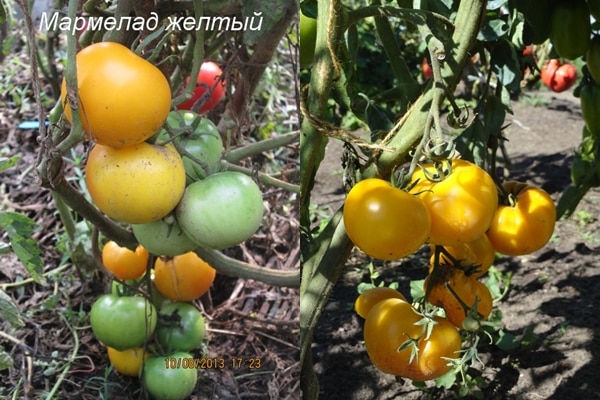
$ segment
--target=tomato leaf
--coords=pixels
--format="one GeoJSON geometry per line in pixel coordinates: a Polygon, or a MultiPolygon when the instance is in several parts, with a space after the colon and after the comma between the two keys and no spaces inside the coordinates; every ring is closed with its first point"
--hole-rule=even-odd
{"type": "Polygon", "coordinates": [[[13,212],[2,212],[0,215],[0,228],[4,229],[7,233],[10,241],[10,246],[36,283],[43,284],[43,279],[41,275],[43,267],[43,261],[41,258],[41,251],[32,235],[39,227],[33,220],[21,214],[13,212]]]}
{"type": "Polygon", "coordinates": [[[486,16],[481,30],[478,35],[478,40],[487,41],[493,41],[497,40],[501,38],[507,34],[509,30],[509,26],[504,20],[496,18],[492,19],[486,16]]]}
{"type": "MultiPolygon", "coordinates": [[[[2,290],[0,290],[0,316],[7,321],[8,321],[13,328],[19,328],[24,326],[24,323],[21,318],[19,310],[10,297],[2,290]]],[[[2,361],[0,361],[0,371],[2,368],[2,361]]]]}
{"type": "Polygon", "coordinates": [[[7,157],[0,157],[0,171],[13,167],[18,162],[20,158],[18,156],[14,156],[9,158],[7,157]]]}
{"type": "Polygon", "coordinates": [[[570,185],[565,189],[560,198],[557,205],[557,219],[569,217],[575,210],[575,209],[581,200],[589,190],[592,187],[588,184],[578,186],[570,185]]]}
{"type": "Polygon", "coordinates": [[[499,336],[495,343],[496,346],[502,350],[507,351],[514,350],[520,346],[520,341],[516,337],[516,336],[510,333],[506,332],[502,330],[499,330],[498,333],[499,336]]]}

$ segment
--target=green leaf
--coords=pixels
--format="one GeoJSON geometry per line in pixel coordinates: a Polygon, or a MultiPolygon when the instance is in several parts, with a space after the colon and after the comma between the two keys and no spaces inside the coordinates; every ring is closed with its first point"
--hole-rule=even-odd
{"type": "Polygon", "coordinates": [[[14,166],[18,162],[20,158],[18,156],[14,156],[9,158],[7,157],[0,157],[0,171],[5,170],[14,166]]]}
{"type": "Polygon", "coordinates": [[[7,13],[6,12],[6,8],[4,4],[4,1],[0,0],[0,24],[2,24],[6,22],[7,13]]]}
{"type": "Polygon", "coordinates": [[[422,298],[425,294],[424,287],[424,279],[422,280],[412,280],[410,283],[410,294],[413,299],[415,299],[422,298]]]}
{"type": "Polygon", "coordinates": [[[287,6],[286,2],[275,0],[247,0],[242,2],[242,23],[248,20],[248,25],[243,34],[245,44],[250,46],[256,44],[266,32],[269,32],[285,15],[287,6]],[[260,30],[256,28],[260,26],[260,30]]]}
{"type": "Polygon", "coordinates": [[[588,183],[580,186],[570,185],[565,189],[560,198],[557,205],[557,219],[569,217],[575,210],[579,203],[587,193],[591,187],[588,183]]]}
{"type": "Polygon", "coordinates": [[[494,19],[490,19],[489,20],[487,16],[484,21],[483,25],[478,35],[478,40],[485,41],[495,41],[501,38],[507,34],[509,30],[509,25],[504,20],[496,18],[494,19]]]}
{"type": "Polygon", "coordinates": [[[0,212],[0,228],[4,229],[8,235],[12,249],[23,264],[35,282],[42,284],[43,261],[41,257],[41,251],[32,235],[39,227],[33,220],[21,214],[13,212],[0,212]]]}
{"type": "Polygon", "coordinates": [[[520,343],[514,335],[501,330],[498,332],[499,336],[495,343],[496,346],[502,350],[507,351],[513,350],[519,347],[520,343]]]}
{"type": "Polygon", "coordinates": [[[514,46],[506,39],[500,39],[491,54],[491,62],[493,71],[502,85],[506,87],[513,92],[518,92],[520,89],[520,67],[514,46]]]}
{"type": "Polygon", "coordinates": [[[457,367],[451,369],[446,373],[440,377],[435,380],[436,387],[441,388],[449,389],[453,386],[456,381],[456,380],[458,369],[457,367]]]}
{"type": "Polygon", "coordinates": [[[4,320],[8,321],[13,328],[19,328],[24,326],[24,323],[21,318],[19,310],[10,297],[2,290],[0,290],[0,315],[4,320]]]}
{"type": "Polygon", "coordinates": [[[482,165],[485,159],[486,153],[486,146],[488,137],[484,126],[480,120],[477,117],[470,126],[463,130],[463,132],[455,139],[456,149],[462,156],[461,157],[472,162],[478,165],[482,165]]]}
{"type": "Polygon", "coordinates": [[[13,360],[8,353],[5,352],[3,348],[0,347],[0,370],[4,370],[13,366],[13,360]]]}

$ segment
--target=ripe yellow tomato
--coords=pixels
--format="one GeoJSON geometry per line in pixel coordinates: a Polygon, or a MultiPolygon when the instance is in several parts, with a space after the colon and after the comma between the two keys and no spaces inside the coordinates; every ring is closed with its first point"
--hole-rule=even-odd
{"type": "Polygon", "coordinates": [[[111,347],[107,347],[107,352],[109,360],[114,369],[125,376],[138,377],[144,361],[150,357],[149,353],[144,351],[142,347],[133,348],[122,351],[117,350],[111,347]]]}
{"type": "Polygon", "coordinates": [[[132,280],[141,277],[146,271],[149,255],[148,251],[142,246],[138,245],[135,251],[119,246],[115,241],[108,241],[104,246],[102,250],[102,261],[104,266],[118,278],[124,280],[132,280]]]}
{"type": "Polygon", "coordinates": [[[137,224],[152,222],[164,217],[174,209],[182,197],[185,187],[186,176],[182,159],[172,146],[158,146],[145,143],[133,145],[117,149],[96,144],[89,153],[86,168],[86,183],[93,202],[104,213],[115,220],[126,223],[137,224]]]}
{"type": "Polygon", "coordinates": [[[541,249],[550,239],[554,231],[556,216],[556,209],[552,198],[542,189],[518,182],[510,181],[503,185],[509,196],[509,204],[499,206],[495,214],[487,235],[495,249],[500,253],[512,256],[526,255],[541,249]]]}
{"type": "Polygon", "coordinates": [[[407,301],[404,295],[398,291],[389,287],[376,287],[362,292],[356,299],[354,307],[357,314],[363,318],[365,318],[372,307],[380,301],[390,298],[398,298],[407,301]]]}
{"type": "MultiPolygon", "coordinates": [[[[484,234],[473,241],[453,246],[444,246],[444,248],[454,259],[458,261],[462,269],[470,276],[479,277],[489,270],[495,259],[496,252],[487,235],[484,234]]],[[[451,260],[442,253],[440,256],[440,263],[452,264],[451,260]]],[[[430,261],[431,268],[434,262],[434,254],[432,254],[430,261]]],[[[435,251],[432,245],[432,253],[435,251]]]]}
{"type": "MultiPolygon", "coordinates": [[[[468,277],[460,270],[452,266],[441,265],[442,278],[432,283],[431,289],[427,299],[430,303],[443,308],[445,310],[447,319],[456,327],[461,327],[464,320],[470,313],[470,309],[474,306],[477,299],[477,308],[478,318],[481,320],[486,320],[492,311],[493,301],[490,291],[484,284],[473,277],[468,277]]],[[[431,278],[431,274],[425,279],[424,286],[426,292],[431,278]]]]}
{"type": "MultiPolygon", "coordinates": [[[[484,234],[489,227],[498,203],[497,189],[492,178],[482,169],[476,165],[465,160],[456,159],[451,162],[451,173],[439,182],[429,181],[422,169],[416,170],[411,179],[411,183],[419,182],[410,190],[421,198],[429,210],[431,217],[430,243],[442,245],[457,245],[461,243],[472,242],[484,234]]],[[[432,174],[436,172],[434,165],[426,164],[422,167],[432,174]]]]}
{"type": "Polygon", "coordinates": [[[171,300],[184,302],[197,299],[206,293],[210,288],[216,276],[216,270],[193,252],[189,252],[182,255],[178,255],[173,257],[160,257],[156,259],[154,271],[154,283],[157,289],[162,295],[171,300]]]}
{"type": "Polygon", "coordinates": [[[371,308],[367,316],[364,327],[364,337],[366,349],[371,361],[381,371],[410,379],[422,381],[437,378],[449,371],[450,367],[446,358],[458,358],[461,345],[461,338],[458,330],[443,318],[436,317],[430,335],[426,336],[426,326],[417,324],[423,317],[417,313],[411,305],[402,299],[391,298],[379,302],[371,308]],[[413,345],[403,346],[409,338],[415,341],[413,345]],[[417,353],[413,355],[416,349],[417,353]]]}
{"type": "MultiPolygon", "coordinates": [[[[114,147],[120,147],[142,142],[158,131],[163,124],[170,109],[171,97],[169,82],[159,69],[121,44],[109,42],[101,42],[90,45],[78,53],[76,57],[78,88],[80,103],[79,111],[84,130],[90,139],[94,139],[97,143],[114,147]]],[[[71,108],[65,101],[67,93],[65,80],[63,79],[61,93],[65,116],[68,121],[72,121],[71,108]]]]}
{"type": "Polygon", "coordinates": [[[427,208],[419,198],[399,189],[393,187],[386,181],[380,179],[372,178],[358,182],[350,191],[345,201],[343,215],[346,232],[354,244],[368,255],[372,257],[384,260],[392,260],[401,258],[409,255],[418,249],[428,239],[431,221],[427,208]]]}

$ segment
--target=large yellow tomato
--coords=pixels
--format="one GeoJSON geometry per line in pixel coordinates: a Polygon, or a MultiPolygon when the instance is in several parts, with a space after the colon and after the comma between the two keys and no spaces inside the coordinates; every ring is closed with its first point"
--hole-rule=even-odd
{"type": "Polygon", "coordinates": [[[148,223],[164,217],[174,209],[183,195],[186,177],[182,159],[172,146],[158,146],[146,143],[141,143],[117,149],[96,144],[89,153],[86,169],[86,183],[94,204],[104,213],[117,221],[134,224],[148,223]]]}
{"type": "MultiPolygon", "coordinates": [[[[422,169],[418,169],[412,176],[411,183],[417,182],[411,193],[420,193],[419,195],[429,210],[431,217],[430,243],[442,245],[457,245],[461,243],[472,242],[484,234],[490,225],[498,203],[498,196],[496,187],[493,180],[483,169],[465,160],[455,159],[452,163],[451,173],[439,182],[432,181],[428,179],[422,169]]],[[[436,172],[434,165],[427,164],[422,167],[432,174],[436,172]]]]}
{"type": "Polygon", "coordinates": [[[504,183],[504,188],[509,194],[511,204],[498,206],[487,235],[495,249],[500,253],[512,256],[516,256],[529,254],[542,248],[550,239],[554,231],[556,216],[556,210],[553,200],[543,189],[516,182],[512,181],[504,183]]]}
{"type": "MultiPolygon", "coordinates": [[[[489,270],[495,259],[496,251],[486,234],[473,241],[453,246],[444,246],[444,250],[452,257],[456,260],[467,275],[475,277],[480,277],[489,270]]],[[[443,253],[440,256],[440,262],[446,264],[452,264],[452,260],[443,253]]],[[[432,267],[434,263],[434,254],[431,255],[430,266],[432,267]]],[[[436,250],[433,245],[432,247],[432,253],[436,250]]]]}
{"type": "Polygon", "coordinates": [[[368,255],[375,258],[386,260],[398,259],[409,255],[417,249],[428,239],[431,221],[427,208],[419,198],[399,189],[393,187],[386,181],[374,178],[361,180],[350,190],[344,204],[343,215],[346,232],[353,243],[368,255]]]}
{"type": "Polygon", "coordinates": [[[405,301],[397,298],[391,298],[379,302],[371,308],[367,316],[364,327],[364,339],[368,355],[375,366],[384,372],[414,380],[423,381],[437,378],[449,371],[450,367],[447,358],[458,358],[461,345],[461,338],[458,330],[445,319],[437,317],[429,335],[425,325],[417,324],[423,317],[417,313],[411,305],[405,301]],[[413,345],[403,346],[408,340],[413,340],[413,345]]]}
{"type": "MultiPolygon", "coordinates": [[[[79,103],[79,111],[84,130],[90,139],[95,139],[97,143],[114,147],[121,147],[145,141],[160,129],[164,122],[170,109],[171,93],[168,81],[160,70],[121,44],[109,42],[99,42],[86,47],[76,56],[79,103]]],[[[63,78],[61,93],[61,100],[64,105],[65,116],[68,121],[72,121],[71,108],[66,102],[66,83],[63,78]]]]}
{"type": "Polygon", "coordinates": [[[357,314],[363,318],[365,318],[372,307],[381,301],[391,298],[398,298],[407,301],[404,295],[398,291],[389,287],[382,286],[370,289],[363,292],[356,299],[354,307],[357,314]]]}

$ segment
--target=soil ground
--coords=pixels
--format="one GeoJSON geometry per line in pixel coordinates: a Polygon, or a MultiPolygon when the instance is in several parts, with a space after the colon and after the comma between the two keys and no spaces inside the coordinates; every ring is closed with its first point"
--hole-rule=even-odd
{"type": "MultiPolygon", "coordinates": [[[[502,272],[513,274],[508,295],[497,306],[502,312],[504,330],[524,340],[521,347],[508,352],[491,345],[482,346],[480,354],[486,366],[474,365],[487,384],[483,391],[483,398],[524,400],[600,398],[600,382],[596,368],[600,361],[600,317],[596,308],[600,302],[598,256],[600,252],[599,190],[591,190],[571,218],[557,222],[554,236],[546,247],[526,257],[500,257],[494,265],[502,272]]],[[[353,303],[357,295],[356,284],[369,281],[368,271],[364,268],[365,258],[356,251],[348,262],[344,275],[335,288],[314,335],[313,354],[323,399],[448,399],[457,397],[456,391],[433,388],[425,391],[416,388],[412,383],[381,372],[369,362],[362,340],[362,319],[353,312],[353,303]]],[[[545,188],[556,201],[569,181],[570,159],[581,137],[582,123],[578,101],[571,93],[563,95],[543,91],[530,94],[531,101],[513,104],[514,115],[507,115],[507,148],[514,164],[509,172],[511,178],[530,182],[545,188]],[[536,107],[532,103],[543,103],[536,107]]],[[[325,189],[315,194],[313,202],[335,211],[343,197],[340,161],[341,147],[339,142],[331,140],[326,158],[319,172],[316,187],[325,189]]],[[[400,262],[376,264],[386,285],[397,280],[403,293],[409,294],[409,280],[424,279],[426,272],[422,261],[426,254],[422,252],[400,262]]]]}

